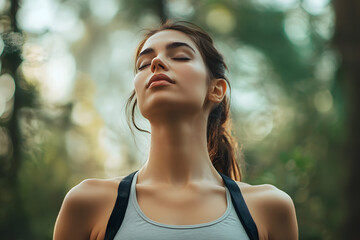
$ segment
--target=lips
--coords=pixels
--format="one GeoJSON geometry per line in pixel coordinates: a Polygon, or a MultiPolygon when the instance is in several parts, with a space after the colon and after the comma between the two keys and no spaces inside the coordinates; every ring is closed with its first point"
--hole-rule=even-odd
{"type": "Polygon", "coordinates": [[[147,88],[149,88],[150,84],[153,82],[163,80],[167,81],[171,83],[176,83],[173,80],[166,75],[164,74],[157,74],[153,75],[147,84],[147,88]]]}

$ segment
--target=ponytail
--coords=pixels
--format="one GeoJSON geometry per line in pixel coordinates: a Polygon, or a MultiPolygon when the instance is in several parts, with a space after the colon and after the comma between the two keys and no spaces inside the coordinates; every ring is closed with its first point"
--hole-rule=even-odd
{"type": "Polygon", "coordinates": [[[235,139],[231,133],[231,119],[229,116],[229,100],[225,97],[221,103],[217,107],[213,109],[209,115],[208,119],[207,130],[207,138],[208,150],[210,158],[214,167],[220,172],[224,174],[237,181],[241,181],[241,173],[240,168],[236,160],[236,155],[237,143],[235,139]]]}

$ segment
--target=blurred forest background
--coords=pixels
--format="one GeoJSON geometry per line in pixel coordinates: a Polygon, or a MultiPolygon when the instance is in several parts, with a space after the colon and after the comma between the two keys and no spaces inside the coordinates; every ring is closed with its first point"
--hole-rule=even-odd
{"type": "MultiPolygon", "coordinates": [[[[208,0],[70,0],[0,0],[0,70],[0,239],[51,239],[55,221],[63,199],[68,190],[86,178],[108,178],[127,174],[141,167],[147,158],[149,134],[136,132],[134,139],[126,123],[125,103],[133,87],[133,59],[136,46],[142,35],[142,29],[155,26],[169,18],[194,22],[209,32],[228,63],[230,70],[228,74],[232,87],[231,110],[234,123],[234,133],[244,150],[244,181],[253,184],[270,183],[285,191],[293,198],[297,213],[300,239],[358,239],[360,229],[357,225],[360,215],[359,144],[360,66],[360,2],[346,0],[208,0]]],[[[137,121],[141,127],[149,128],[138,112],[137,121]]]]}

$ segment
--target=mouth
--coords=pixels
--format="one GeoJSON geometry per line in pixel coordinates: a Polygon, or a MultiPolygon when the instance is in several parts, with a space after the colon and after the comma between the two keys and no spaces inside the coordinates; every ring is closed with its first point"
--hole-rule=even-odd
{"type": "Polygon", "coordinates": [[[175,82],[170,78],[166,75],[164,74],[157,74],[153,75],[150,79],[147,84],[147,88],[149,88],[151,84],[152,85],[156,85],[151,83],[159,81],[159,85],[158,83],[159,86],[161,82],[162,83],[166,83],[165,84],[161,84],[162,85],[166,85],[167,82],[168,83],[174,84],[175,82]]]}

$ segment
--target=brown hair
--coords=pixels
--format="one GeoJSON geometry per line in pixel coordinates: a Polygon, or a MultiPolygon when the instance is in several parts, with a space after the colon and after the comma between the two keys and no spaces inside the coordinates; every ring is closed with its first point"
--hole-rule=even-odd
{"type": "MultiPolygon", "coordinates": [[[[230,106],[229,99],[226,95],[221,103],[216,106],[209,114],[207,128],[207,145],[210,158],[214,167],[220,172],[237,181],[241,181],[241,173],[240,168],[236,160],[236,155],[237,143],[231,133],[231,129],[230,106]]],[[[135,58],[136,59],[147,39],[158,32],[169,29],[183,32],[191,38],[197,46],[201,54],[210,75],[209,82],[212,79],[220,78],[225,79],[231,92],[230,84],[225,75],[225,71],[227,67],[221,54],[216,49],[210,36],[203,30],[194,24],[184,21],[179,21],[175,22],[167,21],[157,28],[148,30],[144,36],[144,38],[137,47],[135,58]]],[[[138,127],[135,123],[134,113],[137,102],[135,90],[133,90],[127,102],[126,107],[127,121],[131,130],[130,118],[128,114],[130,105],[132,104],[131,111],[131,120],[136,129],[140,131],[149,133],[151,133],[138,127]]],[[[135,72],[137,71],[135,66],[135,72]]]]}

